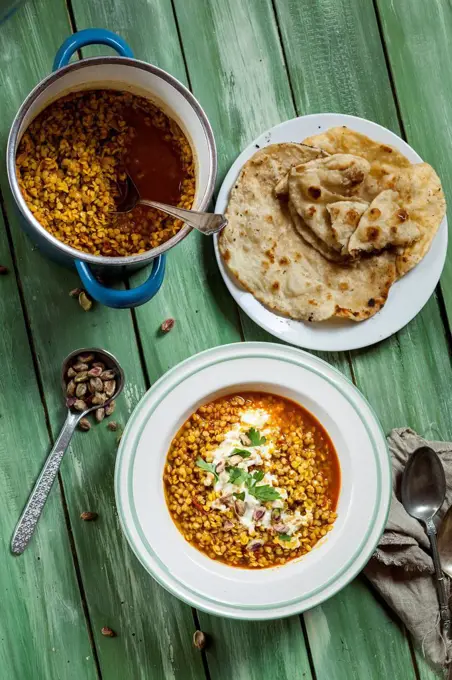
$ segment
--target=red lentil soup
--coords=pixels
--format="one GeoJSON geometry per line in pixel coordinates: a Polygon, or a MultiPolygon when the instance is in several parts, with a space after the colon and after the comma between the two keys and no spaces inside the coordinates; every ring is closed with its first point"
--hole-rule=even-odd
{"type": "Polygon", "coordinates": [[[187,541],[211,558],[241,568],[264,568],[284,564],[309,552],[333,527],[340,487],[340,467],[332,441],[317,419],[299,404],[277,395],[258,392],[243,392],[226,396],[201,406],[184,424],[172,441],[167,457],[164,472],[164,488],[169,511],[177,527],[187,541]]]}

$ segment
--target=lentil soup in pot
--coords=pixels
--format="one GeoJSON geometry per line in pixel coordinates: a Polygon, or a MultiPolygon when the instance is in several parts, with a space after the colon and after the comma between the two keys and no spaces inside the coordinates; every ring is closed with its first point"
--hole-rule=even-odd
{"type": "Polygon", "coordinates": [[[60,98],[45,108],[31,123],[21,139],[16,156],[16,170],[20,189],[29,209],[44,228],[61,241],[83,252],[110,257],[134,255],[154,249],[172,238],[183,226],[182,222],[155,209],[139,205],[128,213],[114,214],[128,170],[142,197],[188,209],[192,208],[195,192],[195,170],[192,149],[180,126],[147,98],[116,90],[99,89],[74,92],[60,98]]]}
{"type": "Polygon", "coordinates": [[[244,392],[223,397],[202,406],[187,420],[172,441],[167,457],[164,472],[164,487],[169,512],[177,527],[187,541],[211,558],[237,567],[263,568],[281,565],[310,551],[333,528],[340,486],[340,467],[332,441],[315,417],[299,404],[278,395],[256,392],[244,392]]]}

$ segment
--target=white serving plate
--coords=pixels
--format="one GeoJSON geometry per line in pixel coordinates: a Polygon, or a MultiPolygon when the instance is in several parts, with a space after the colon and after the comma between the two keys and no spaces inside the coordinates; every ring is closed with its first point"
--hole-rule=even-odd
{"type": "MultiPolygon", "coordinates": [[[[265,307],[240,285],[224,265],[218,249],[218,236],[215,236],[215,252],[222,276],[232,296],[242,309],[254,322],[279,339],[297,346],[321,351],[345,351],[369,346],[387,338],[401,329],[417,315],[433,293],[441,275],[447,253],[447,219],[445,216],[428,253],[420,263],[391,288],[388,299],[383,309],[370,319],[358,323],[340,319],[314,323],[292,320],[279,315],[265,307]]],[[[230,192],[245,162],[251,158],[258,149],[274,143],[289,142],[300,142],[307,137],[324,131],[332,127],[344,125],[366,135],[375,140],[396,147],[413,163],[422,162],[421,157],[401,138],[389,130],[375,123],[358,117],[341,114],[324,113],[299,117],[280,124],[263,133],[239,155],[223,181],[216,203],[215,212],[224,213],[227,207],[230,192]]]]}
{"type": "Polygon", "coordinates": [[[391,495],[391,473],[385,437],[371,408],[363,396],[343,375],[323,361],[297,349],[277,344],[252,342],[228,345],[211,349],[191,357],[166,373],[144,396],[131,416],[121,441],[115,470],[115,493],[121,525],[132,548],[146,570],[171,593],[193,606],[217,615],[241,619],[268,619],[288,616],[309,609],[335,594],[357,575],[369,559],[385,526],[391,495]],[[211,559],[187,543],[172,521],[165,501],[162,477],[166,455],[172,439],[186,419],[203,403],[241,389],[268,391],[288,397],[303,405],[318,418],[330,435],[339,457],[342,479],[337,518],[333,530],[307,555],[285,565],[256,571],[231,567],[211,559]]]}

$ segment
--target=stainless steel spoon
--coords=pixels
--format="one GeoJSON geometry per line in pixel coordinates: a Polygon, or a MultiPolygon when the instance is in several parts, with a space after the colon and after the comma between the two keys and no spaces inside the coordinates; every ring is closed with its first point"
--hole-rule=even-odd
{"type": "Polygon", "coordinates": [[[441,522],[438,533],[438,549],[443,570],[447,574],[452,578],[452,505],[447,511],[441,522]]]}
{"type": "Polygon", "coordinates": [[[444,470],[438,455],[428,447],[421,447],[412,454],[405,468],[402,479],[401,490],[402,502],[406,511],[413,517],[421,521],[425,526],[431,547],[433,559],[443,633],[449,637],[451,623],[442,569],[437,545],[436,530],[433,519],[444,502],[446,490],[446,486],[444,470]]]}
{"type": "Polygon", "coordinates": [[[158,202],[142,199],[136,186],[129,174],[127,172],[127,177],[124,183],[121,183],[121,197],[116,207],[116,213],[125,213],[129,212],[139,204],[155,208],[164,212],[171,216],[181,220],[191,227],[206,235],[211,235],[220,231],[226,226],[228,221],[224,215],[183,209],[166,204],[158,202]]]}
{"type": "MultiPolygon", "coordinates": [[[[66,420],[53,448],[49,454],[40,473],[14,531],[11,543],[11,552],[16,555],[22,554],[30,541],[35,529],[56,476],[59,470],[62,459],[66,451],[76,427],[82,417],[99,408],[99,405],[94,405],[82,412],[75,412],[68,408],[66,420]]],[[[69,354],[63,362],[61,376],[64,397],[66,401],[66,383],[65,378],[68,369],[75,357],[81,354],[94,353],[110,369],[115,369],[116,393],[102,405],[105,407],[121,393],[125,380],[124,373],[117,359],[107,351],[96,348],[81,348],[69,354]]]]}

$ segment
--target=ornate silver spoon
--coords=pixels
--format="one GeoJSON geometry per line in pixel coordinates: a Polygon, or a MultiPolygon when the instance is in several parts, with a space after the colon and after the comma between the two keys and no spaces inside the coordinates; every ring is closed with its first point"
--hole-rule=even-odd
{"type": "MultiPolygon", "coordinates": [[[[75,429],[80,420],[89,413],[101,407],[98,403],[82,411],[77,412],[68,407],[66,420],[53,448],[49,454],[40,473],[14,531],[11,543],[11,552],[16,555],[22,554],[30,541],[40,517],[44,506],[60,467],[61,462],[69,444],[75,429]]],[[[121,393],[125,382],[124,372],[116,358],[107,351],[96,348],[83,348],[70,353],[63,362],[61,376],[62,385],[65,401],[66,399],[66,377],[69,368],[72,364],[75,356],[93,354],[108,368],[114,370],[116,385],[114,394],[101,406],[105,407],[121,393]]]]}

